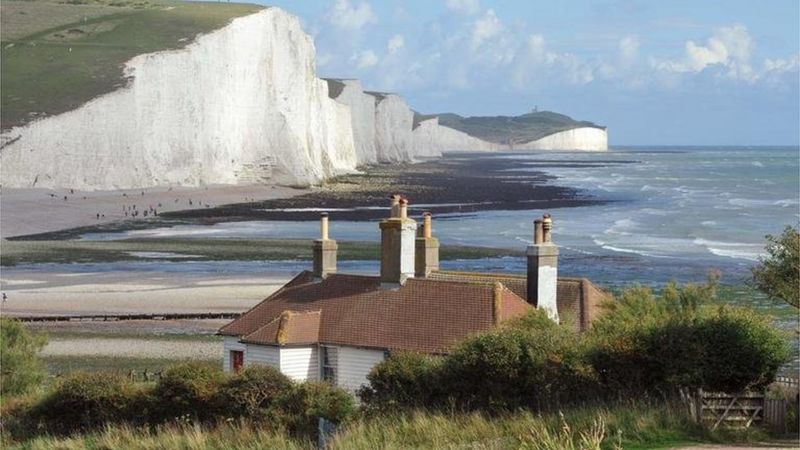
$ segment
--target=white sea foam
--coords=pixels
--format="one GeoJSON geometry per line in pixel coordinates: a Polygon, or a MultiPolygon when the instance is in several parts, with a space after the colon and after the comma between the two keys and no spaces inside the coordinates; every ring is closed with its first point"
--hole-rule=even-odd
{"type": "Polygon", "coordinates": [[[132,256],[140,258],[153,259],[181,258],[194,258],[201,257],[201,255],[182,254],[178,253],[170,252],[146,251],[129,251],[128,254],[132,256]]]}
{"type": "Polygon", "coordinates": [[[715,255],[738,259],[743,259],[751,261],[757,261],[760,255],[763,254],[763,248],[760,244],[737,243],[725,242],[708,240],[699,238],[694,239],[695,244],[705,247],[711,253],[715,255]]]}

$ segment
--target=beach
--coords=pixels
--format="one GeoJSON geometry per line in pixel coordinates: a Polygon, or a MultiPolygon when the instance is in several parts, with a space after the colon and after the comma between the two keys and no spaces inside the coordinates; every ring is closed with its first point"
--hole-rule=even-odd
{"type": "Polygon", "coordinates": [[[161,187],[131,190],[99,191],[82,191],[66,189],[13,189],[3,188],[0,194],[0,237],[5,238],[56,231],[64,229],[97,225],[123,220],[145,219],[144,212],[148,212],[148,217],[153,218],[152,209],[159,214],[172,211],[205,209],[221,205],[290,197],[308,192],[310,190],[276,186],[252,185],[244,186],[217,185],[202,187],[161,187]],[[141,211],[134,219],[133,214],[135,210],[141,211]]]}

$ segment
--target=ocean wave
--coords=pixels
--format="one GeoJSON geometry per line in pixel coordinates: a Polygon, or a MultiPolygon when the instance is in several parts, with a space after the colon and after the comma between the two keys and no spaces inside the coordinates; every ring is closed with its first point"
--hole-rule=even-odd
{"type": "Polygon", "coordinates": [[[751,261],[757,261],[759,257],[763,254],[763,247],[758,244],[737,243],[714,241],[699,238],[694,239],[695,244],[705,247],[709,252],[717,256],[720,256],[751,261]]]}

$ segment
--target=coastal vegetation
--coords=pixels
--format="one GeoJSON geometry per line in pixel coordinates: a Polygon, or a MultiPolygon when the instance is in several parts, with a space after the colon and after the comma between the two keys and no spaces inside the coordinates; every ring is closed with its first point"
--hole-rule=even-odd
{"type": "MultiPolygon", "coordinates": [[[[155,238],[151,239],[131,239],[112,241],[66,240],[33,240],[29,241],[15,240],[3,241],[0,266],[15,266],[21,264],[61,263],[81,263],[154,260],[165,261],[222,261],[227,260],[250,261],[275,260],[311,260],[311,240],[303,239],[238,239],[155,238]]],[[[447,245],[441,249],[441,260],[464,259],[522,255],[521,251],[504,249],[447,245]]],[[[379,258],[379,242],[339,242],[338,260],[375,260],[379,258]]]]}
{"type": "Polygon", "coordinates": [[[42,382],[46,375],[43,364],[36,354],[47,344],[47,336],[40,333],[32,333],[19,322],[5,318],[0,318],[0,396],[19,395],[27,392],[42,382]]]}
{"type": "Polygon", "coordinates": [[[800,308],[800,232],[792,226],[787,226],[780,236],[767,235],[766,256],[761,257],[758,264],[752,269],[753,275],[753,283],[757,288],[771,297],[783,300],[796,308],[800,308]]]}
{"type": "Polygon", "coordinates": [[[231,3],[183,2],[155,0],[72,0],[68,2],[42,1],[8,1],[3,4],[2,50],[1,59],[3,86],[0,105],[3,129],[24,124],[36,118],[58,114],[75,108],[93,98],[117,89],[126,83],[122,63],[139,54],[181,48],[192,42],[197,35],[223,27],[233,18],[258,11],[262,6],[231,3]]]}
{"type": "Polygon", "coordinates": [[[788,359],[788,347],[780,332],[771,327],[767,318],[746,308],[720,307],[710,303],[717,291],[715,276],[706,285],[671,285],[657,294],[643,286],[623,290],[587,333],[575,334],[568,324],[557,324],[535,311],[490,332],[478,334],[457,345],[448,356],[436,357],[398,352],[374,368],[360,394],[361,406],[357,408],[351,396],[342,390],[320,382],[295,383],[269,367],[251,366],[235,374],[223,374],[219,364],[190,362],[169,366],[156,382],[138,383],[118,372],[68,373],[38,392],[3,403],[3,444],[25,448],[81,448],[89,444],[106,448],[158,448],[180,446],[195,448],[311,448],[316,438],[317,417],[339,424],[329,448],[357,448],[470,446],[476,448],[650,448],[692,441],[723,441],[764,438],[762,430],[709,432],[692,421],[679,395],[699,388],[737,391],[762,388],[773,380],[780,365],[788,359]]]}

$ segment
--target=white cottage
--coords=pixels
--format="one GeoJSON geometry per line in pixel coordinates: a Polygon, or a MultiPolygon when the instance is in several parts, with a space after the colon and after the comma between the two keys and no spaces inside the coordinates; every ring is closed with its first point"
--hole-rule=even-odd
{"type": "Polygon", "coordinates": [[[557,278],[558,248],[551,242],[550,233],[552,222],[548,215],[535,222],[534,243],[527,251],[528,275],[522,275],[440,271],[438,267],[439,242],[431,236],[431,215],[425,212],[422,230],[417,234],[417,222],[407,216],[407,201],[395,195],[392,200],[390,217],[381,221],[381,263],[379,276],[336,274],[336,242],[328,238],[328,216],[323,214],[321,220],[321,238],[315,241],[313,271],[304,271],[266,299],[218,331],[224,338],[224,370],[233,371],[252,364],[269,364],[295,380],[326,380],[353,393],[367,382],[368,372],[391,352],[404,351],[445,354],[458,342],[473,333],[488,330],[535,307],[545,308],[554,320],[565,315],[572,316],[577,330],[586,329],[605,294],[585,279],[557,278]]]}

